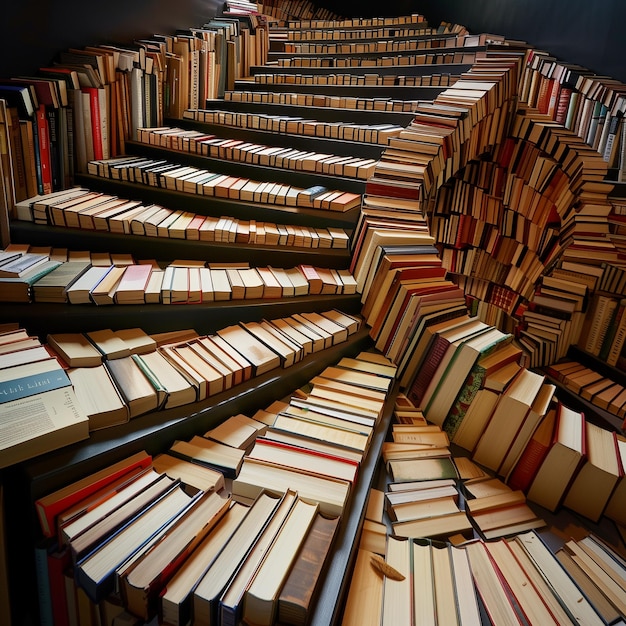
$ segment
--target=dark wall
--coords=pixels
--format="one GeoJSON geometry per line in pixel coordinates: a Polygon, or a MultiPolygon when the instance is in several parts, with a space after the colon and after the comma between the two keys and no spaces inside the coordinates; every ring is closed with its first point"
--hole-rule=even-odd
{"type": "Polygon", "coordinates": [[[436,24],[443,20],[464,24],[471,32],[484,32],[500,34],[508,38],[523,40],[538,48],[546,51],[564,61],[581,65],[601,74],[626,82],[626,36],[623,31],[626,20],[626,2],[621,0],[535,0],[416,0],[415,5],[420,13],[424,14],[431,23],[436,24]]]}
{"type": "Polygon", "coordinates": [[[96,2],[87,0],[7,0],[4,4],[0,21],[0,77],[15,76],[19,74],[31,74],[40,66],[50,63],[58,51],[68,48],[112,42],[127,43],[135,39],[158,33],[171,34],[175,29],[202,25],[207,19],[214,17],[224,4],[218,0],[101,0],[96,2]]]}
{"type": "Polygon", "coordinates": [[[465,25],[473,33],[491,33],[525,41],[537,48],[544,50],[563,61],[584,66],[598,74],[606,75],[626,83],[626,35],[623,28],[626,23],[626,2],[622,0],[498,0],[392,0],[383,4],[372,0],[345,0],[339,3],[328,0],[320,0],[323,5],[349,16],[400,15],[415,12],[424,15],[431,25],[437,25],[444,21],[465,25]]]}

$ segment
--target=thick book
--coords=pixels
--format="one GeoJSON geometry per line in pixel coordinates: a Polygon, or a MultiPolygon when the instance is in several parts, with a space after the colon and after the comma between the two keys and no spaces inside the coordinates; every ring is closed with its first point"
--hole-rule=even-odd
{"type": "Polygon", "coordinates": [[[297,494],[291,490],[287,490],[274,514],[257,539],[245,559],[241,564],[227,586],[219,601],[219,622],[224,626],[235,626],[241,622],[243,614],[244,600],[246,592],[273,545],[285,521],[298,499],[297,494]]]}
{"type": "Polygon", "coordinates": [[[244,621],[256,624],[270,626],[275,622],[280,591],[299,553],[301,547],[318,512],[318,504],[298,498],[292,507],[280,530],[246,591],[244,595],[243,612],[244,621]]]}
{"type": "Polygon", "coordinates": [[[531,484],[527,494],[529,500],[536,503],[553,512],[557,510],[566,494],[569,487],[585,459],[586,455],[586,431],[584,414],[559,403],[557,411],[557,421],[552,443],[531,484]]]}
{"type": "Polygon", "coordinates": [[[287,578],[278,598],[278,604],[277,617],[279,622],[303,626],[309,621],[316,597],[322,581],[324,571],[328,564],[329,553],[333,545],[339,524],[340,517],[329,518],[318,512],[303,543],[298,557],[287,578]]]}
{"type": "Polygon", "coordinates": [[[71,368],[68,373],[78,399],[89,418],[89,430],[92,431],[128,422],[130,413],[129,408],[124,401],[109,372],[104,365],[100,364],[99,366],[71,368]]]}
{"type": "Polygon", "coordinates": [[[453,352],[451,357],[443,371],[439,370],[435,373],[433,378],[438,380],[433,381],[434,389],[430,395],[426,390],[425,398],[429,398],[423,405],[424,415],[429,422],[443,426],[445,421],[462,385],[473,366],[480,357],[493,352],[512,340],[512,335],[501,331],[494,327],[482,331],[465,340],[462,340],[453,352]]]}
{"type": "Polygon", "coordinates": [[[217,331],[217,335],[229,344],[231,351],[237,352],[251,363],[254,369],[254,375],[259,375],[280,366],[280,356],[256,338],[242,326],[238,325],[233,325],[217,331]]]}
{"type": "Polygon", "coordinates": [[[68,366],[73,367],[94,367],[102,364],[102,355],[87,338],[83,333],[56,333],[47,335],[47,342],[51,348],[55,351],[68,366]]]}
{"type": "Polygon", "coordinates": [[[194,436],[189,442],[183,441],[174,442],[169,451],[173,455],[194,462],[205,465],[222,472],[228,477],[235,478],[240,471],[244,458],[244,450],[227,445],[199,436],[194,436]]]}
{"type": "Polygon", "coordinates": [[[415,406],[422,408],[422,401],[435,372],[442,361],[450,345],[455,341],[469,336],[474,332],[487,326],[475,317],[464,317],[466,318],[453,319],[431,327],[427,327],[424,331],[423,337],[428,346],[424,353],[423,360],[418,372],[407,391],[407,395],[415,406]]]}
{"type": "Polygon", "coordinates": [[[234,497],[254,499],[263,491],[281,493],[290,488],[295,489],[302,498],[318,502],[323,513],[333,516],[340,515],[346,506],[351,489],[351,485],[349,481],[310,474],[300,470],[276,465],[258,460],[245,458],[238,476],[233,480],[232,491],[234,497]]]}
{"type": "Polygon", "coordinates": [[[197,548],[174,574],[159,600],[160,608],[160,614],[164,622],[173,626],[182,626],[188,623],[191,617],[194,589],[201,579],[210,563],[216,558],[235,532],[249,510],[248,506],[240,503],[234,502],[231,507],[227,510],[214,527],[197,548]]]}

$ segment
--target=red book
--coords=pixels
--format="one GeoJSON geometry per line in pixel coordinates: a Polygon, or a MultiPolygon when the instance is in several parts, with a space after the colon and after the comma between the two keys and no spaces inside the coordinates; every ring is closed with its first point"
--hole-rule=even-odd
{"type": "Polygon", "coordinates": [[[145,296],[145,291],[152,272],[152,266],[149,264],[136,264],[127,266],[115,291],[115,299],[116,303],[122,303],[132,301],[144,300],[145,296]]]}
{"type": "Polygon", "coordinates": [[[47,537],[53,537],[56,533],[56,518],[61,512],[137,467],[150,467],[152,463],[152,457],[145,452],[141,451],[120,461],[37,500],[35,506],[43,533],[47,537]]]}
{"type": "Polygon", "coordinates": [[[421,196],[421,189],[419,185],[415,184],[410,185],[405,183],[403,184],[390,179],[382,179],[372,177],[366,181],[365,195],[372,195],[385,196],[395,198],[399,198],[419,200],[421,196]]]}
{"type": "Polygon", "coordinates": [[[309,294],[320,294],[323,286],[323,282],[322,279],[313,265],[301,264],[297,266],[300,272],[304,275],[305,279],[309,282],[309,294]]]}
{"type": "Polygon", "coordinates": [[[556,418],[556,410],[550,410],[545,416],[538,427],[515,465],[506,480],[510,488],[514,490],[521,490],[526,492],[529,488],[543,461],[549,452],[553,439],[553,435],[556,418]]]}
{"type": "Polygon", "coordinates": [[[82,91],[89,94],[90,109],[92,128],[94,151],[94,159],[96,160],[103,159],[103,146],[102,123],[100,112],[99,98],[98,89],[94,87],[83,87],[82,91]]]}
{"type": "Polygon", "coordinates": [[[52,192],[52,175],[51,156],[49,126],[45,105],[41,104],[37,110],[36,115],[37,132],[38,134],[41,177],[43,188],[43,193],[47,194],[52,192]]]}

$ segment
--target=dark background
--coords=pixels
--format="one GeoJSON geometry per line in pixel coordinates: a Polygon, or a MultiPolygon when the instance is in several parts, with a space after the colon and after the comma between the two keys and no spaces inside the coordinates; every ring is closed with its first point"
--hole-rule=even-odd
{"type": "MultiPolygon", "coordinates": [[[[349,0],[341,2],[323,0],[319,3],[345,16],[403,15],[415,12],[423,14],[431,26],[446,21],[465,25],[472,33],[487,32],[525,41],[565,61],[581,65],[596,72],[626,82],[626,3],[622,0],[460,0],[394,0],[382,3],[371,0],[349,0]]],[[[50,63],[58,51],[66,48],[110,42],[125,43],[157,33],[170,34],[177,28],[198,26],[221,10],[223,4],[217,0],[104,0],[97,2],[81,0],[9,0],[5,4],[0,21],[0,78],[33,73],[40,66],[50,63]]]]}

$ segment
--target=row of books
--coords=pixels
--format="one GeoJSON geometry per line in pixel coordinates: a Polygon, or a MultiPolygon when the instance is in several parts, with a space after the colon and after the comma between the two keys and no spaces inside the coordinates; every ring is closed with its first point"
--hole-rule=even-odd
{"type": "Polygon", "coordinates": [[[482,34],[478,35],[460,34],[461,35],[426,38],[405,39],[390,37],[368,42],[346,42],[334,43],[284,42],[284,53],[303,54],[352,54],[409,51],[430,48],[460,48],[481,46],[503,40],[503,38],[491,35],[482,34]]]}
{"type": "Polygon", "coordinates": [[[226,92],[223,100],[235,102],[249,102],[303,106],[309,107],[313,106],[365,110],[373,110],[403,112],[410,112],[417,102],[395,99],[390,97],[364,98],[345,96],[338,96],[318,94],[310,94],[286,92],[269,92],[249,91],[242,89],[236,91],[226,92]]]}
{"type": "Polygon", "coordinates": [[[7,419],[3,425],[6,441],[2,463],[8,465],[87,437],[88,431],[123,423],[146,412],[170,408],[203,400],[272,369],[291,366],[308,355],[346,340],[359,327],[360,319],[332,310],[323,314],[311,313],[268,321],[233,325],[206,337],[189,330],[186,334],[167,333],[150,338],[140,329],[93,331],[86,335],[75,333],[50,335],[46,346],[21,328],[2,334],[3,411],[17,419],[25,411],[32,411],[34,416],[47,413],[52,416],[34,431],[16,430],[14,420],[7,419]]]}
{"type": "Polygon", "coordinates": [[[379,65],[384,66],[433,64],[461,64],[472,63],[483,55],[483,51],[474,51],[470,49],[461,51],[439,52],[428,52],[412,54],[376,56],[372,57],[367,55],[339,57],[327,56],[320,57],[312,56],[297,56],[277,59],[276,63],[280,66],[297,67],[371,67],[379,65]]]}
{"type": "Polygon", "coordinates": [[[438,74],[415,76],[393,76],[370,74],[328,74],[320,75],[294,74],[283,74],[273,73],[269,74],[255,73],[254,82],[260,84],[321,85],[390,86],[452,86],[457,78],[448,74],[438,74]]]}
{"type": "Polygon", "coordinates": [[[37,224],[94,230],[137,235],[252,245],[275,245],[310,248],[329,248],[344,249],[348,247],[349,235],[344,229],[334,227],[322,228],[300,225],[284,225],[225,216],[216,217],[197,214],[189,211],[170,209],[164,206],[144,203],[109,194],[93,191],[84,187],[75,187],[65,191],[31,197],[16,204],[16,219],[33,222],[37,224]]]}
{"type": "Polygon", "coordinates": [[[193,120],[204,123],[268,131],[276,133],[301,135],[337,139],[362,143],[387,144],[389,137],[397,135],[403,127],[389,123],[372,125],[343,122],[325,122],[297,116],[263,114],[202,109],[187,109],[183,115],[183,119],[193,120]]]}
{"type": "MultiPolygon", "coordinates": [[[[396,278],[398,286],[386,303],[378,296],[379,289],[369,290],[373,297],[365,298],[363,311],[379,348],[388,356],[398,359],[398,354],[410,355],[398,360],[400,382],[412,402],[423,408],[426,419],[443,427],[455,443],[472,452],[474,461],[505,477],[511,475],[529,443],[530,439],[550,408],[555,389],[543,376],[521,366],[522,346],[512,343],[513,336],[468,315],[463,297],[446,302],[445,298],[454,295],[455,284],[447,283],[438,258],[429,257],[427,250],[422,250],[422,257],[414,248],[403,259],[399,249],[396,270],[392,272],[393,254],[387,253],[380,276],[387,279],[387,291],[396,278]],[[423,297],[439,293],[440,306],[421,312],[420,305],[423,297]],[[396,347],[407,341],[407,327],[411,330],[404,351],[396,347]],[[372,306],[376,314],[376,299],[378,308],[378,318],[372,318],[372,306]]],[[[583,513],[589,517],[599,517],[606,504],[606,499],[592,515],[587,507],[583,513]]],[[[619,461],[614,454],[612,476],[615,481],[619,475],[619,461]]],[[[582,505],[571,501],[570,505],[582,510],[582,505]]],[[[565,497],[562,491],[553,507],[565,497]]],[[[549,482],[544,478],[535,483],[539,485],[549,482]]],[[[375,279],[370,285],[383,285],[375,279]]]]}
{"type": "Polygon", "coordinates": [[[544,367],[545,373],[572,392],[601,410],[607,411],[623,421],[626,416],[626,408],[624,404],[624,386],[615,380],[572,358],[566,358],[544,367]]]}
{"type": "Polygon", "coordinates": [[[93,260],[90,252],[68,256],[66,251],[56,250],[18,253],[10,246],[1,254],[6,260],[0,267],[0,300],[7,302],[44,302],[106,305],[121,304],[201,304],[216,301],[254,299],[278,299],[288,297],[322,294],[348,295],[356,293],[356,282],[347,269],[334,270],[303,264],[291,268],[251,267],[247,263],[209,264],[203,261],[176,260],[162,268],[156,261],[135,261],[127,256],[114,261],[108,255],[97,255],[93,260]]]}
{"type": "MultiPolygon", "coordinates": [[[[416,13],[408,15],[377,17],[379,16],[366,17],[347,17],[337,15],[331,19],[319,18],[312,19],[302,18],[294,18],[289,20],[284,26],[290,29],[301,29],[352,28],[382,26],[400,26],[410,24],[425,24],[425,19],[423,15],[416,13]]],[[[282,5],[282,2],[276,1],[258,5],[260,9],[272,7],[276,5],[282,5]]],[[[282,8],[288,12],[289,5],[288,4],[282,8]]]]}
{"type": "Polygon", "coordinates": [[[251,416],[235,415],[192,440],[175,442],[168,450],[152,458],[143,451],[39,499],[36,504],[43,532],[50,540],[46,561],[49,565],[47,585],[52,591],[64,578],[71,592],[52,596],[51,609],[58,615],[73,610],[133,615],[148,620],[157,613],[170,624],[198,623],[237,623],[241,618],[255,622],[305,624],[345,506],[365,450],[354,448],[357,433],[363,433],[364,423],[357,428],[357,416],[366,417],[355,405],[376,404],[380,412],[393,378],[393,367],[370,351],[339,362],[312,379],[307,398],[300,392],[288,402],[278,401],[251,416]],[[225,490],[225,477],[232,477],[232,494],[225,490]],[[348,430],[355,432],[353,440],[345,435],[348,430]],[[294,509],[297,521],[288,522],[294,509]],[[309,410],[301,410],[310,401],[309,410]]]}
{"type": "Polygon", "coordinates": [[[514,72],[515,61],[500,62],[496,60],[491,66],[478,64],[470,71],[463,74],[453,87],[445,90],[437,96],[432,104],[422,104],[417,107],[414,120],[408,129],[402,132],[397,139],[407,139],[385,150],[372,177],[366,183],[366,200],[371,195],[425,200],[432,192],[470,160],[495,143],[495,139],[502,130],[506,111],[506,103],[512,93],[511,76],[514,72]],[[497,82],[485,82],[488,78],[497,82]]]}
{"type": "Polygon", "coordinates": [[[367,179],[372,172],[376,163],[376,159],[365,159],[355,156],[342,156],[258,144],[236,139],[222,138],[206,134],[199,130],[189,130],[173,127],[159,127],[161,128],[139,129],[138,140],[143,143],[180,151],[201,154],[208,157],[242,162],[254,165],[268,166],[335,176],[367,179]]]}
{"type": "Polygon", "coordinates": [[[89,174],[103,178],[126,181],[139,184],[184,192],[189,194],[264,205],[283,206],[342,212],[346,212],[361,206],[361,196],[355,193],[330,190],[322,186],[315,186],[304,188],[281,183],[256,181],[248,178],[215,173],[203,168],[183,165],[172,161],[135,156],[127,156],[114,159],[89,161],[89,174]]]}
{"type": "Polygon", "coordinates": [[[306,41],[322,39],[333,40],[343,40],[370,38],[381,39],[392,37],[416,36],[441,34],[440,29],[427,26],[424,22],[417,22],[392,25],[363,27],[359,26],[349,26],[343,27],[334,20],[332,30],[316,27],[298,29],[281,27],[272,28],[270,35],[270,41],[306,41]]]}

